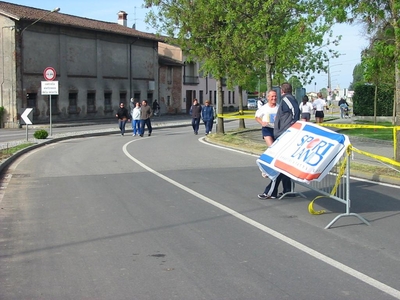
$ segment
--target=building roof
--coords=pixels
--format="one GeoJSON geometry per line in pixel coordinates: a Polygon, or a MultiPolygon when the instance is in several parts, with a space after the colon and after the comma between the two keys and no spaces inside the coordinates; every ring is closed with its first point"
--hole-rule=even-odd
{"type": "Polygon", "coordinates": [[[161,36],[154,34],[142,32],[117,23],[107,22],[69,15],[58,12],[50,13],[50,10],[46,10],[0,1],[0,15],[7,17],[16,21],[29,21],[34,22],[40,19],[41,23],[51,24],[68,27],[79,28],[96,31],[106,32],[128,36],[159,41],[164,40],[161,36]]]}
{"type": "Polygon", "coordinates": [[[180,61],[179,61],[167,56],[159,54],[159,63],[164,65],[171,66],[183,66],[184,64],[180,61]]]}

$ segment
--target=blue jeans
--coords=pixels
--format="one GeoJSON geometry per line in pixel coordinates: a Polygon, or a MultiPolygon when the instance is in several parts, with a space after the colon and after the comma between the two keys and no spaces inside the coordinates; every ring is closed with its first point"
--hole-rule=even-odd
{"type": "Polygon", "coordinates": [[[142,120],[140,120],[140,135],[143,135],[145,130],[145,126],[147,126],[149,134],[153,133],[152,132],[152,130],[151,121],[149,117],[148,119],[142,120]]]}
{"type": "Polygon", "coordinates": [[[122,135],[124,135],[125,131],[125,127],[127,120],[123,120],[119,119],[119,128],[121,132],[122,135]]]}
{"type": "Polygon", "coordinates": [[[133,135],[140,134],[140,120],[132,120],[132,126],[133,134],[135,134],[133,135]]]}
{"type": "Polygon", "coordinates": [[[195,133],[198,133],[200,122],[200,117],[196,118],[192,118],[192,127],[195,133]]]}
{"type": "Polygon", "coordinates": [[[208,134],[212,131],[213,124],[213,120],[203,120],[205,125],[205,133],[208,134]]]}

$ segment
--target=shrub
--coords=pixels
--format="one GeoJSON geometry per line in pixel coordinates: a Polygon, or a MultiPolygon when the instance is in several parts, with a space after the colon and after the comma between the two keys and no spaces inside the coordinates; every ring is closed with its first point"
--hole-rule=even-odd
{"type": "Polygon", "coordinates": [[[34,137],[37,139],[46,139],[48,136],[48,132],[46,130],[42,129],[40,130],[38,130],[34,132],[34,137]]]}

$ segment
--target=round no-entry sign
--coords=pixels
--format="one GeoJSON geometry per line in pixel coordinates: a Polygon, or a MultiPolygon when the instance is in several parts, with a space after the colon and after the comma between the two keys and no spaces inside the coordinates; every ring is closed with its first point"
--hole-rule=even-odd
{"type": "Polygon", "coordinates": [[[43,73],[45,80],[50,81],[54,80],[56,77],[56,73],[55,69],[51,67],[47,67],[44,71],[43,73]]]}

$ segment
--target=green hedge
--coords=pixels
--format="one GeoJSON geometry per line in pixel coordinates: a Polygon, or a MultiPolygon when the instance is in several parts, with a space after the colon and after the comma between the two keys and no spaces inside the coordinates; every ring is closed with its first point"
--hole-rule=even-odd
{"type": "MultiPolygon", "coordinates": [[[[375,86],[373,85],[360,84],[355,86],[354,90],[353,103],[353,114],[361,116],[374,116],[374,108],[375,86]]],[[[378,87],[377,102],[377,116],[392,116],[393,112],[393,108],[394,90],[383,89],[378,87]]]]}

